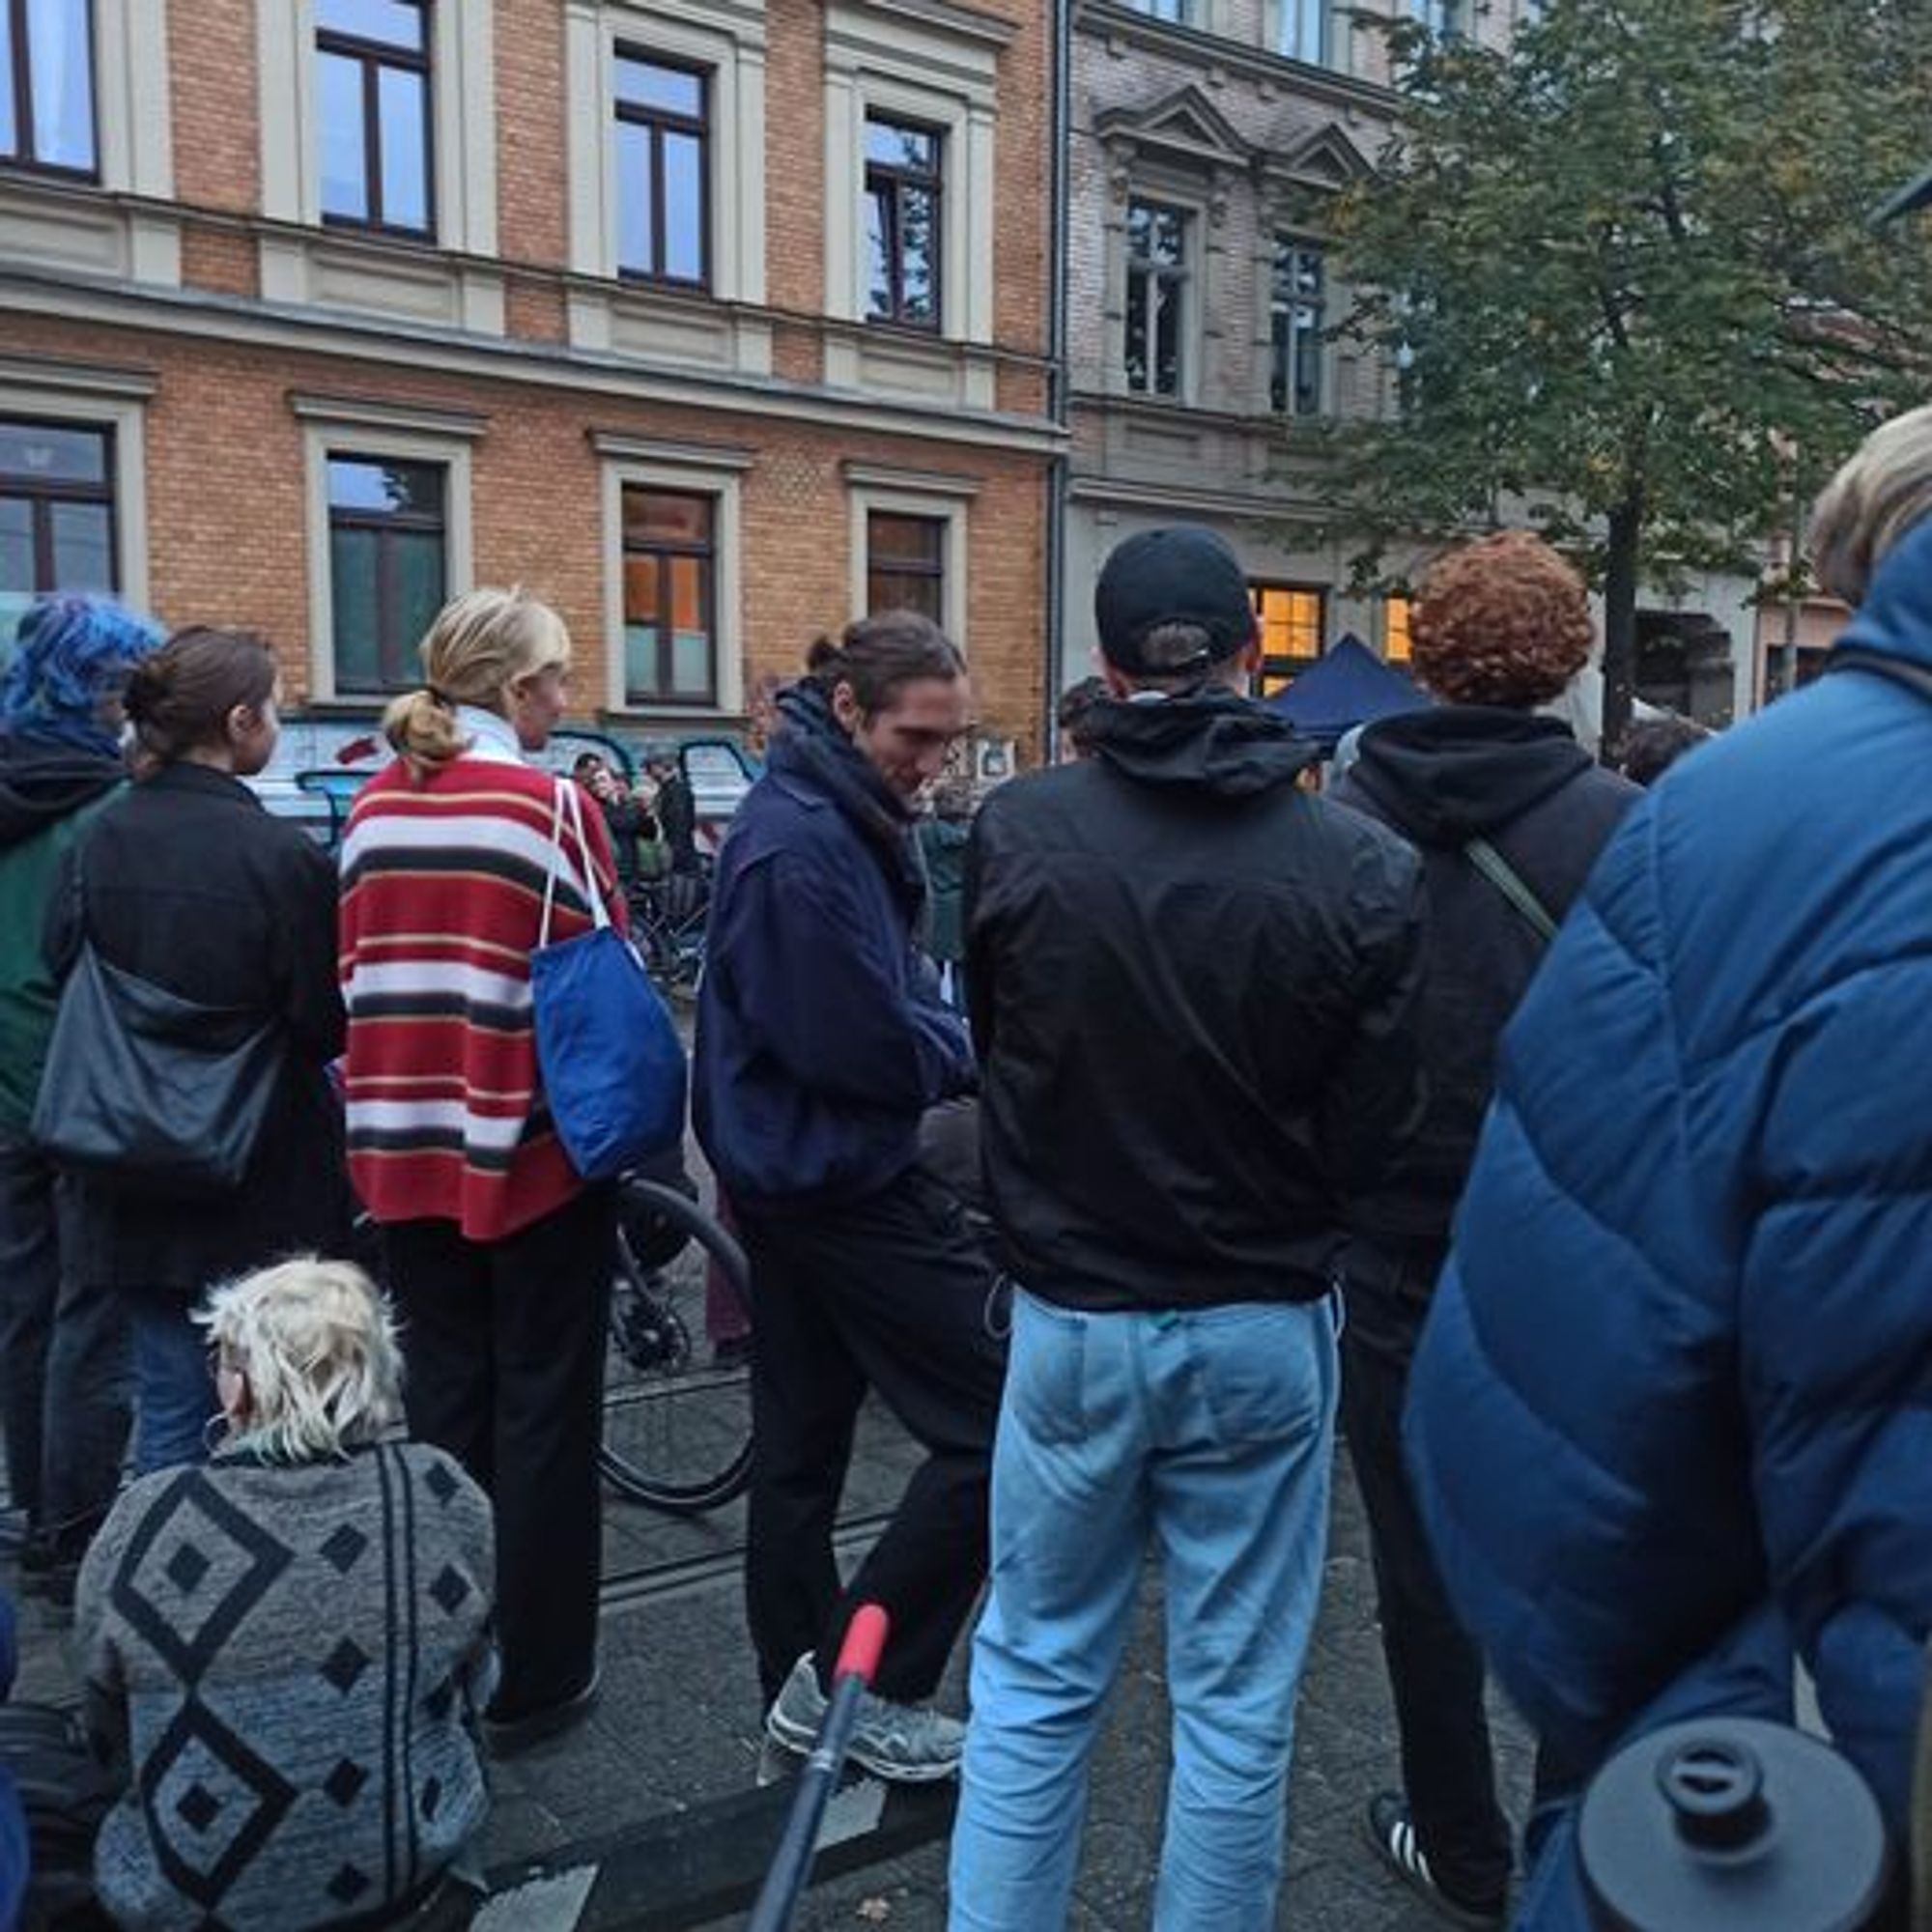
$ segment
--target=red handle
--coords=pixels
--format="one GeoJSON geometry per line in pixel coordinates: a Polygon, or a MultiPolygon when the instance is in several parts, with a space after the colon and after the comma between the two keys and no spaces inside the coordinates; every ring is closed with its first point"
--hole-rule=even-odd
{"type": "Polygon", "coordinates": [[[865,1604],[854,1612],[838,1654],[834,1673],[835,1682],[854,1674],[867,1686],[871,1683],[890,1631],[890,1620],[887,1611],[878,1604],[865,1604]]]}

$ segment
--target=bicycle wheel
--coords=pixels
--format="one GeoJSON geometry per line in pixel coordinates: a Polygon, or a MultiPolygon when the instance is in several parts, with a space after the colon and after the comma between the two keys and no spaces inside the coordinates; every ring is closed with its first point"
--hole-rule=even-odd
{"type": "Polygon", "coordinates": [[[693,1200],[658,1182],[631,1179],[622,1184],[627,1204],[643,1207],[691,1238],[663,1267],[644,1268],[620,1226],[607,1364],[600,1467],[620,1494],[667,1514],[690,1517],[717,1509],[741,1494],[750,1479],[752,1422],[749,1360],[749,1274],[744,1253],[728,1232],[693,1200]],[[707,1295],[707,1275],[719,1285],[707,1295]]]}

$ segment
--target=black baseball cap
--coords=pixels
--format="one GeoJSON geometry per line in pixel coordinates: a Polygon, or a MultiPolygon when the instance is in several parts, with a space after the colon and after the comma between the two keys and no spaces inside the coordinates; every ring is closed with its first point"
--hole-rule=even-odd
{"type": "Polygon", "coordinates": [[[1241,650],[1254,638],[1256,622],[1247,582],[1234,552],[1219,534],[1202,526],[1175,526],[1135,534],[1115,548],[1106,560],[1095,590],[1094,611],[1101,651],[1109,664],[1125,672],[1171,677],[1202,669],[1241,650]],[[1172,624],[1195,625],[1208,634],[1209,644],[1185,660],[1153,661],[1146,654],[1145,641],[1151,632],[1172,624]]]}

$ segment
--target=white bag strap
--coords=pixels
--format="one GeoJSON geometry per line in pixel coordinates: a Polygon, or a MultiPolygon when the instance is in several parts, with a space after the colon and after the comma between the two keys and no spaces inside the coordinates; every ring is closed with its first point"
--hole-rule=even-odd
{"type": "Polygon", "coordinates": [[[579,886],[589,908],[595,928],[601,931],[611,923],[602,892],[597,887],[582,823],[580,788],[573,779],[561,778],[556,781],[549,860],[538,943],[539,949],[549,945],[553,910],[559,870],[569,864],[572,884],[579,886]],[[584,867],[582,879],[565,853],[563,838],[566,819],[584,867]]]}

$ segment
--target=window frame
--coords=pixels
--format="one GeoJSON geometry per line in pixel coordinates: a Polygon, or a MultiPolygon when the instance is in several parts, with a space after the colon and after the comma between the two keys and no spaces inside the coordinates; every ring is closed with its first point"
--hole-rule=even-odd
{"type": "Polygon", "coordinates": [[[15,140],[14,151],[0,154],[0,171],[29,174],[49,179],[99,185],[102,180],[102,131],[100,122],[100,24],[97,0],[85,0],[88,95],[88,133],[91,161],[86,167],[40,159],[35,154],[35,122],[28,15],[31,0],[0,0],[0,9],[7,14],[13,49],[13,87],[15,140]]]}
{"type": "Polygon", "coordinates": [[[1384,662],[1407,668],[1412,663],[1413,595],[1407,592],[1390,591],[1381,595],[1378,611],[1381,652],[1384,662]],[[1401,643],[1400,651],[1396,648],[1398,639],[1401,643]]]}
{"type": "Polygon", "coordinates": [[[1282,57],[1325,70],[1333,67],[1336,36],[1335,0],[1277,0],[1278,15],[1275,49],[1282,57]],[[1318,45],[1312,52],[1300,46],[1301,31],[1312,10],[1318,45]]]}
{"type": "Polygon", "coordinates": [[[620,603],[623,614],[616,680],[625,710],[717,711],[722,683],[720,533],[724,519],[720,492],[687,482],[677,485],[621,479],[618,487],[619,526],[620,603]],[[668,622],[670,580],[668,570],[661,572],[656,632],[658,689],[642,696],[633,691],[629,671],[628,559],[640,554],[661,558],[697,557],[703,564],[710,678],[702,695],[683,694],[673,690],[674,626],[668,622]],[[666,541],[633,544],[624,530],[623,500],[631,493],[701,501],[706,505],[708,538],[701,544],[666,541]]]}
{"type": "Polygon", "coordinates": [[[309,703],[368,709],[372,699],[365,694],[338,694],[335,678],[334,622],[327,461],[330,455],[366,460],[443,464],[446,468],[444,497],[444,596],[453,599],[473,585],[472,444],[484,432],[485,418],[297,394],[289,402],[302,423],[307,492],[306,531],[307,540],[309,703]]]}
{"type": "Polygon", "coordinates": [[[1184,203],[1151,194],[1134,193],[1128,197],[1123,235],[1124,276],[1120,364],[1125,393],[1156,401],[1185,402],[1192,392],[1194,239],[1197,211],[1184,203]],[[1150,304],[1146,323],[1149,344],[1146,384],[1136,386],[1128,354],[1137,275],[1147,277],[1151,287],[1170,288],[1178,306],[1174,388],[1170,390],[1158,386],[1157,356],[1153,349],[1155,309],[1150,304]],[[1175,216],[1180,224],[1180,260],[1178,267],[1136,253],[1133,238],[1134,210],[1144,208],[1175,216]]]}
{"type": "Polygon", "coordinates": [[[923,608],[905,603],[880,603],[873,594],[873,581],[883,574],[929,582],[936,587],[935,609],[922,611],[944,629],[948,596],[948,553],[950,546],[950,518],[908,510],[903,507],[874,504],[866,511],[866,538],[867,615],[885,610],[923,608]],[[921,526],[932,534],[933,552],[932,561],[912,563],[896,559],[883,565],[876,557],[873,546],[874,526],[881,518],[921,526]]]}
{"type": "Polygon", "coordinates": [[[124,572],[117,482],[120,473],[115,422],[14,411],[0,390],[0,430],[30,425],[99,438],[103,479],[99,484],[56,482],[36,484],[0,471],[0,498],[24,499],[30,504],[34,585],[30,597],[65,588],[53,569],[52,504],[64,502],[89,503],[106,507],[111,582],[104,586],[88,586],[120,596],[124,572]]]}
{"type": "MultiPolygon", "coordinates": [[[[453,479],[448,462],[442,459],[394,456],[348,446],[331,446],[325,455],[325,480],[337,462],[361,464],[407,463],[418,468],[434,468],[441,471],[441,508],[434,520],[421,511],[377,512],[327,504],[329,572],[332,607],[336,535],[343,530],[371,532],[377,537],[376,658],[379,668],[385,659],[404,659],[412,640],[385,639],[391,612],[383,595],[384,578],[391,567],[393,548],[387,539],[399,532],[439,534],[443,575],[439,607],[449,599],[450,557],[449,522],[453,479]],[[394,653],[384,650],[385,640],[394,642],[394,653]]],[[[333,620],[338,614],[331,609],[331,629],[328,640],[332,691],[350,700],[382,700],[411,688],[416,679],[406,669],[394,685],[378,684],[372,689],[345,690],[341,678],[340,653],[333,620]]]]}
{"type": "MultiPolygon", "coordinates": [[[[436,242],[439,224],[435,66],[436,0],[398,0],[415,9],[421,23],[421,48],[413,51],[314,22],[313,43],[318,62],[323,54],[357,61],[361,70],[361,111],[364,176],[370,213],[360,217],[332,212],[322,206],[322,183],[318,172],[318,209],[324,228],[383,235],[417,242],[436,242]],[[425,223],[419,227],[388,220],[384,210],[382,160],[384,153],[380,106],[380,74],[385,67],[415,74],[421,88],[425,223]]],[[[321,91],[318,83],[316,139],[323,140],[321,91]]]]}
{"type": "MultiPolygon", "coordinates": [[[[869,274],[865,277],[864,318],[867,326],[908,329],[928,337],[942,334],[946,312],[947,279],[946,271],[948,128],[868,100],[860,115],[860,136],[863,144],[862,201],[867,223],[877,182],[889,187],[892,215],[887,249],[892,313],[880,316],[871,309],[869,274]],[[904,314],[903,201],[906,192],[928,191],[932,200],[931,275],[932,298],[930,318],[913,319],[904,314]],[[929,172],[897,163],[875,161],[869,154],[869,132],[874,124],[925,137],[933,143],[934,162],[929,172]]],[[[858,242],[863,250],[867,229],[863,228],[858,242]]]]}
{"type": "Polygon", "coordinates": [[[1270,413],[1286,420],[1316,421],[1333,413],[1328,362],[1324,338],[1328,301],[1328,249],[1321,240],[1289,232],[1275,233],[1269,271],[1269,321],[1268,395],[1270,413]],[[1315,362],[1315,401],[1310,409],[1296,406],[1297,334],[1295,323],[1298,312],[1313,311],[1314,323],[1308,346],[1315,362]],[[1318,294],[1311,302],[1283,282],[1283,258],[1314,257],[1319,272],[1318,294]]]}
{"type": "Polygon", "coordinates": [[[717,70],[683,56],[670,55],[619,37],[612,44],[611,55],[611,128],[626,124],[649,129],[651,163],[651,236],[657,266],[645,270],[627,266],[622,259],[622,217],[624,187],[620,157],[612,156],[616,193],[613,207],[612,262],[615,274],[621,281],[711,294],[714,274],[713,187],[713,138],[717,70]],[[700,270],[696,279],[670,273],[661,266],[666,253],[664,139],[666,131],[694,135],[698,144],[700,270]],[[624,101],[616,83],[618,68],[626,61],[683,74],[699,82],[701,108],[696,118],[624,101]]]}
{"type": "Polygon", "coordinates": [[[1254,696],[1271,696],[1290,687],[1295,678],[1319,661],[1327,651],[1331,590],[1329,585],[1299,581],[1253,577],[1247,582],[1263,655],[1256,668],[1254,696]],[[1310,654],[1269,652],[1264,613],[1264,597],[1273,591],[1294,598],[1315,599],[1314,651],[1310,654]]]}
{"type": "Polygon", "coordinates": [[[660,719],[687,724],[699,717],[732,718],[741,712],[744,687],[743,628],[743,477],[754,462],[751,451],[732,447],[670,442],[593,428],[588,439],[602,466],[604,617],[603,714],[613,719],[660,719]],[[701,495],[713,498],[712,537],[714,555],[712,628],[714,700],[708,708],[689,700],[638,702],[627,694],[624,592],[623,491],[627,486],[672,495],[701,495]]]}
{"type": "Polygon", "coordinates": [[[963,654],[967,652],[970,554],[970,510],[980,487],[975,479],[848,462],[845,467],[849,510],[849,612],[854,621],[865,616],[869,601],[870,559],[869,520],[873,512],[926,519],[946,525],[943,559],[941,628],[963,654]]]}

